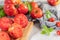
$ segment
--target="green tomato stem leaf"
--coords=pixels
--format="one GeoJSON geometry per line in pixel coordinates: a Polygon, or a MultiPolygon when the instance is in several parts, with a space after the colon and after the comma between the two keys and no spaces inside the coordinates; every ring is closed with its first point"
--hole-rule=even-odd
{"type": "Polygon", "coordinates": [[[52,28],[48,28],[51,33],[54,29],[52,28]]]}
{"type": "Polygon", "coordinates": [[[28,7],[29,12],[31,12],[32,8],[31,4],[29,2],[28,7]]]}
{"type": "Polygon", "coordinates": [[[48,18],[48,20],[51,16],[51,12],[48,10],[44,13],[46,14],[46,18],[48,18]]]}

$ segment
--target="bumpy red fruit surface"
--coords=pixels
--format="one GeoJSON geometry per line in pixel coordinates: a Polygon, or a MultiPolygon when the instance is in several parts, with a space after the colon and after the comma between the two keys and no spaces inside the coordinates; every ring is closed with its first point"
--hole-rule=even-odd
{"type": "Polygon", "coordinates": [[[32,9],[33,8],[38,8],[38,4],[35,2],[31,2],[32,9]]]}
{"type": "Polygon", "coordinates": [[[12,20],[6,17],[2,17],[4,18],[0,18],[0,27],[3,31],[7,31],[10,26],[11,26],[12,22],[12,20]]]}
{"type": "Polygon", "coordinates": [[[22,26],[16,23],[15,23],[11,25],[13,26],[11,27],[10,27],[8,31],[11,37],[14,38],[18,38],[23,36],[23,32],[21,27],[22,26]]]}
{"type": "Polygon", "coordinates": [[[57,35],[60,35],[60,30],[58,30],[57,33],[57,35]]]}
{"type": "Polygon", "coordinates": [[[54,22],[55,20],[55,18],[51,18],[47,21],[54,22]]]}
{"type": "Polygon", "coordinates": [[[56,22],[56,26],[59,27],[60,27],[60,22],[56,22]]]}
{"type": "Polygon", "coordinates": [[[59,4],[60,4],[60,0],[47,0],[50,5],[55,6],[59,4]]]}
{"type": "Polygon", "coordinates": [[[42,10],[39,8],[35,8],[33,9],[32,9],[31,13],[31,17],[34,18],[41,18],[43,15],[42,10]]]}
{"type": "Polygon", "coordinates": [[[21,27],[24,28],[28,25],[28,21],[27,17],[23,14],[17,14],[14,19],[14,22],[19,24],[23,26],[21,27]]]}
{"type": "Polygon", "coordinates": [[[24,4],[23,3],[21,4],[20,5],[18,9],[19,13],[27,14],[28,10],[28,7],[24,4]]]}
{"type": "Polygon", "coordinates": [[[9,16],[13,16],[17,14],[18,14],[18,12],[14,5],[12,4],[5,4],[4,6],[4,10],[7,15],[9,16]]]}
{"type": "Polygon", "coordinates": [[[0,33],[0,40],[10,40],[10,38],[8,34],[6,32],[2,31],[0,33]]]}
{"type": "Polygon", "coordinates": [[[21,0],[5,0],[4,4],[14,4],[14,5],[22,3],[21,2],[21,0]]]}

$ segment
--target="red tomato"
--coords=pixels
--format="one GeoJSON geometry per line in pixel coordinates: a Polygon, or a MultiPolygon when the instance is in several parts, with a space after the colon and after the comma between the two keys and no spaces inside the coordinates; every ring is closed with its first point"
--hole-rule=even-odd
{"type": "Polygon", "coordinates": [[[8,31],[11,37],[14,38],[18,38],[23,36],[23,32],[21,27],[22,26],[16,23],[14,23],[13,22],[12,27],[10,27],[8,31]]]}
{"type": "Polygon", "coordinates": [[[55,20],[55,18],[51,18],[47,21],[54,22],[55,20]]]}
{"type": "Polygon", "coordinates": [[[7,15],[9,16],[13,16],[17,14],[18,14],[18,12],[14,5],[12,4],[5,4],[4,6],[4,10],[7,15]]]}
{"type": "Polygon", "coordinates": [[[14,4],[14,5],[22,3],[21,2],[21,0],[5,0],[4,4],[14,4]]]}
{"type": "Polygon", "coordinates": [[[9,35],[5,32],[4,31],[0,31],[0,40],[10,40],[10,39],[9,35]]]}
{"type": "Polygon", "coordinates": [[[12,22],[12,20],[6,17],[4,17],[0,19],[0,27],[3,31],[7,31],[10,26],[11,28],[12,22]]]}
{"type": "Polygon", "coordinates": [[[28,25],[28,21],[27,17],[23,14],[17,14],[14,18],[14,22],[19,24],[23,26],[21,27],[24,28],[28,25]]]}
{"type": "Polygon", "coordinates": [[[57,33],[57,35],[60,35],[60,30],[58,30],[57,33]]]}
{"type": "Polygon", "coordinates": [[[18,9],[19,13],[27,14],[28,10],[28,7],[22,3],[22,5],[21,3],[18,9]]]}
{"type": "Polygon", "coordinates": [[[60,22],[56,22],[56,26],[59,27],[60,27],[60,22]]]}
{"type": "Polygon", "coordinates": [[[50,5],[55,6],[59,4],[60,4],[60,0],[47,0],[50,5]]]}
{"type": "Polygon", "coordinates": [[[35,8],[33,9],[32,9],[31,13],[31,17],[34,18],[41,18],[43,15],[42,10],[39,8],[35,8]]]}
{"type": "Polygon", "coordinates": [[[31,2],[32,9],[33,8],[38,8],[38,4],[35,2],[31,2]]]}

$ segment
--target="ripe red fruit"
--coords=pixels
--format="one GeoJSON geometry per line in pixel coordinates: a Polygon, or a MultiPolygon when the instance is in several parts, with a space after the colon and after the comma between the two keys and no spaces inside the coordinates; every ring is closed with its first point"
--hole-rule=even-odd
{"type": "Polygon", "coordinates": [[[58,30],[57,33],[57,35],[60,35],[60,30],[58,30]]]}
{"type": "Polygon", "coordinates": [[[10,40],[10,39],[9,35],[5,32],[4,31],[0,31],[0,40],[10,40]]]}
{"type": "Polygon", "coordinates": [[[55,6],[59,4],[60,4],[60,0],[47,0],[50,5],[55,6]]]}
{"type": "Polygon", "coordinates": [[[23,14],[17,14],[14,18],[14,22],[19,24],[23,27],[21,28],[25,28],[28,24],[28,20],[27,17],[23,14]]]}
{"type": "Polygon", "coordinates": [[[31,17],[34,18],[41,18],[43,15],[42,10],[39,8],[35,8],[33,9],[32,9],[31,13],[31,17]]]}
{"type": "Polygon", "coordinates": [[[21,0],[5,0],[4,4],[14,4],[14,5],[22,3],[21,2],[21,0]]]}
{"type": "Polygon", "coordinates": [[[54,22],[55,20],[55,18],[49,18],[49,20],[47,21],[54,22]]]}
{"type": "Polygon", "coordinates": [[[35,2],[31,2],[32,9],[33,8],[38,8],[38,4],[35,2]]]}
{"type": "Polygon", "coordinates": [[[18,12],[20,13],[27,14],[28,10],[28,7],[22,3],[22,5],[21,3],[19,7],[18,8],[18,12]]]}
{"type": "Polygon", "coordinates": [[[23,32],[21,27],[22,26],[16,23],[15,23],[11,25],[13,26],[11,27],[10,27],[8,31],[11,37],[14,38],[18,38],[23,36],[23,32]]]}
{"type": "Polygon", "coordinates": [[[4,18],[0,18],[0,28],[5,31],[7,31],[10,26],[11,26],[12,22],[12,20],[6,17],[2,17],[4,18]]]}
{"type": "Polygon", "coordinates": [[[56,26],[59,27],[60,27],[60,22],[56,22],[56,26]]]}
{"type": "Polygon", "coordinates": [[[14,5],[12,4],[5,4],[4,6],[4,10],[7,15],[9,16],[13,16],[17,14],[18,14],[18,12],[14,5]]]}

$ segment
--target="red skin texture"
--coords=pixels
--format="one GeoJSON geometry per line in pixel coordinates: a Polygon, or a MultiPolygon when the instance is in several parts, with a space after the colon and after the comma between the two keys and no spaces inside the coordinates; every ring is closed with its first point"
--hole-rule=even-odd
{"type": "Polygon", "coordinates": [[[22,26],[16,23],[15,23],[11,25],[13,26],[11,27],[10,27],[8,31],[11,37],[14,38],[18,38],[23,36],[23,32],[21,27],[22,26]]]}
{"type": "Polygon", "coordinates": [[[32,9],[33,8],[38,8],[38,4],[35,2],[31,2],[32,9]]]}
{"type": "Polygon", "coordinates": [[[60,27],[60,22],[56,22],[56,26],[59,27],[60,27]]]}
{"type": "Polygon", "coordinates": [[[39,8],[35,8],[33,9],[32,9],[31,13],[31,17],[34,18],[41,18],[43,15],[42,10],[39,8]]]}
{"type": "Polygon", "coordinates": [[[14,4],[14,5],[22,3],[21,2],[21,0],[5,0],[4,4],[14,4]]]}
{"type": "Polygon", "coordinates": [[[54,22],[55,20],[55,18],[51,18],[47,21],[54,22]]]}
{"type": "Polygon", "coordinates": [[[11,26],[12,22],[12,20],[6,17],[4,17],[0,19],[0,27],[3,31],[7,31],[10,26],[11,26]]]}
{"type": "Polygon", "coordinates": [[[28,10],[28,7],[22,3],[22,5],[21,3],[18,9],[19,14],[20,13],[27,14],[28,10]]]}
{"type": "Polygon", "coordinates": [[[25,28],[28,24],[28,20],[27,17],[23,14],[17,14],[14,18],[14,22],[19,24],[23,27],[21,28],[25,28]]]}
{"type": "Polygon", "coordinates": [[[59,4],[60,2],[60,0],[47,0],[50,5],[55,6],[59,4]]]}
{"type": "Polygon", "coordinates": [[[57,35],[60,35],[60,30],[58,30],[57,33],[57,35]]]}
{"type": "Polygon", "coordinates": [[[5,4],[4,6],[4,10],[7,15],[9,16],[13,16],[17,14],[18,14],[18,12],[14,5],[12,4],[5,4]]]}
{"type": "Polygon", "coordinates": [[[8,34],[6,32],[2,31],[0,33],[0,40],[10,40],[10,38],[8,34]]]}

